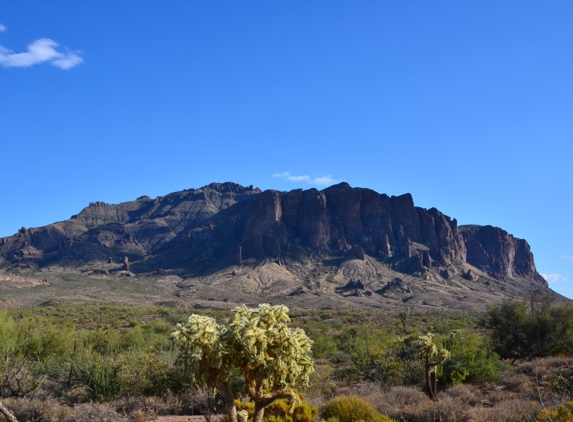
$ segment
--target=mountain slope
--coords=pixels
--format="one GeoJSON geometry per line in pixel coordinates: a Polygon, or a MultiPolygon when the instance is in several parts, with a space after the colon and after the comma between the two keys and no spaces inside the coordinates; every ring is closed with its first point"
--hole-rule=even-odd
{"type": "MultiPolygon", "coordinates": [[[[24,289],[30,288],[32,298],[38,295],[31,286],[41,285],[45,295],[63,300],[66,276],[78,280],[117,280],[127,277],[160,286],[156,296],[134,300],[190,305],[211,301],[206,306],[229,306],[239,302],[282,301],[300,307],[361,306],[381,308],[412,307],[444,307],[450,309],[483,308],[487,303],[509,296],[526,297],[534,292],[551,294],[546,281],[538,274],[528,243],[492,226],[458,226],[457,221],[436,210],[416,207],[410,194],[393,197],[343,183],[322,190],[264,191],[228,182],[174,193],[153,199],[145,196],[116,206],[95,201],[71,219],[38,228],[22,229],[14,235],[0,240],[0,269],[5,275],[1,289],[11,292],[11,277],[21,277],[24,289]]],[[[98,300],[97,293],[91,299],[84,297],[80,300],[98,300]]]]}

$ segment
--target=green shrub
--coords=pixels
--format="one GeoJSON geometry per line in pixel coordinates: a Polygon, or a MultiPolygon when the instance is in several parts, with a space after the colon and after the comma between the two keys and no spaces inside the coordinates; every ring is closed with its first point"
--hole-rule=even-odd
{"type": "Polygon", "coordinates": [[[58,326],[43,318],[25,318],[16,322],[4,311],[0,311],[0,397],[23,397],[34,393],[42,384],[46,376],[52,369],[65,360],[71,351],[74,343],[75,332],[73,327],[69,324],[63,324],[58,326]]]}
{"type": "Polygon", "coordinates": [[[84,349],[74,355],[70,363],[69,376],[68,381],[72,384],[84,387],[88,400],[102,401],[110,401],[120,397],[127,393],[128,389],[121,379],[124,361],[118,356],[105,356],[86,349],[84,349]]]}
{"type": "Polygon", "coordinates": [[[321,413],[322,418],[327,421],[348,422],[355,422],[359,421],[370,422],[388,422],[392,421],[390,418],[384,415],[380,415],[373,405],[357,396],[342,396],[328,401],[323,407],[321,413]]]}
{"type": "Polygon", "coordinates": [[[325,335],[324,333],[312,332],[308,336],[313,340],[312,351],[313,357],[317,359],[329,358],[335,355],[338,350],[336,342],[334,337],[330,335],[325,335]]]}
{"type": "Polygon", "coordinates": [[[413,347],[413,343],[417,340],[417,335],[413,335],[403,338],[399,338],[381,347],[366,349],[356,349],[353,355],[353,360],[356,368],[361,371],[364,378],[379,382],[384,385],[411,385],[418,384],[424,380],[424,364],[418,357],[416,352],[413,347]]]}
{"type": "Polygon", "coordinates": [[[509,358],[515,360],[524,358],[529,359],[540,357],[563,354],[573,354],[573,307],[568,304],[553,306],[551,298],[543,298],[539,302],[532,298],[529,303],[524,301],[507,300],[490,308],[485,318],[485,326],[490,329],[490,333],[493,342],[496,346],[496,352],[503,358],[509,358]]]}
{"type": "Polygon", "coordinates": [[[110,352],[119,350],[121,341],[120,333],[116,330],[99,328],[94,330],[82,330],[81,334],[82,346],[91,349],[96,352],[101,354],[105,354],[110,352]]]}
{"type": "Polygon", "coordinates": [[[543,409],[539,414],[535,422],[550,422],[548,421],[557,422],[573,422],[573,402],[570,402],[565,405],[562,405],[557,408],[553,410],[549,410],[543,409]]]}
{"type": "Polygon", "coordinates": [[[440,381],[446,384],[454,385],[464,383],[474,383],[493,382],[500,379],[503,365],[488,338],[479,336],[475,334],[465,335],[457,333],[444,342],[444,346],[452,353],[450,359],[444,362],[441,368],[440,375],[440,381]]]}
{"type": "Polygon", "coordinates": [[[573,371],[569,370],[565,370],[561,369],[553,372],[551,379],[549,383],[552,390],[561,395],[566,396],[570,399],[573,399],[573,371]]]}
{"type": "MultiPolygon", "coordinates": [[[[285,399],[280,399],[275,401],[266,408],[263,420],[265,422],[315,422],[318,411],[316,407],[311,406],[307,403],[302,401],[295,405],[293,412],[289,415],[288,413],[290,406],[289,400],[285,399]]],[[[248,413],[248,419],[253,420],[255,404],[251,402],[242,402],[236,399],[235,403],[237,411],[246,410],[248,413]]],[[[301,393],[297,392],[298,395],[301,400],[305,397],[301,393]]]]}
{"type": "Polygon", "coordinates": [[[294,422],[311,422],[315,421],[318,411],[317,407],[311,406],[307,402],[303,402],[295,406],[293,413],[292,418],[294,422]]]}

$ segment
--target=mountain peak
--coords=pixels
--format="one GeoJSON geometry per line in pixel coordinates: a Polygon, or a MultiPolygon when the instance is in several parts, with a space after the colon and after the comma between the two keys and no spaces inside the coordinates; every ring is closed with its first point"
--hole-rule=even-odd
{"type": "MultiPolygon", "coordinates": [[[[153,198],[143,196],[134,201],[115,204],[93,202],[72,219],[43,227],[21,231],[0,241],[0,270],[9,273],[27,271],[31,276],[56,267],[61,273],[84,271],[82,277],[105,274],[112,278],[121,275],[122,262],[128,258],[130,273],[139,278],[157,279],[166,275],[173,275],[209,289],[217,288],[222,292],[240,291],[257,300],[283,300],[292,292],[308,291],[320,296],[324,301],[348,306],[355,302],[372,307],[396,307],[405,306],[460,308],[483,308],[489,302],[509,295],[525,297],[533,290],[550,292],[544,279],[538,274],[527,242],[493,226],[457,226],[457,221],[432,208],[428,210],[415,206],[411,194],[390,197],[365,188],[354,188],[343,182],[320,191],[313,189],[284,192],[247,187],[226,181],[153,198]],[[352,292],[342,286],[363,286],[352,292]],[[409,285],[394,291],[394,286],[409,285]]],[[[306,298],[295,299],[303,303],[306,298]]]]}

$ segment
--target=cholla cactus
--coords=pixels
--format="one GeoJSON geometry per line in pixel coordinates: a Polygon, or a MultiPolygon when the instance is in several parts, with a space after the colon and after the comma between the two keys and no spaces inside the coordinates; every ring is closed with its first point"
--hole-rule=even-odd
{"type": "Polygon", "coordinates": [[[180,351],[179,359],[194,380],[196,381],[201,377],[209,377],[210,372],[217,371],[219,377],[228,378],[230,374],[229,356],[231,349],[231,336],[229,331],[226,327],[218,325],[215,320],[209,317],[196,315],[191,315],[187,323],[178,325],[179,330],[172,335],[172,338],[179,347],[180,351]]]}
{"type": "Polygon", "coordinates": [[[224,397],[227,405],[227,411],[230,422],[236,422],[236,410],[234,406],[234,399],[231,388],[230,377],[232,366],[231,358],[232,354],[231,334],[228,328],[217,324],[215,320],[209,317],[196,315],[191,315],[187,323],[178,325],[178,330],[171,337],[180,350],[178,361],[195,384],[199,385],[205,381],[209,387],[218,389],[224,397]]]}
{"type": "Polygon", "coordinates": [[[298,401],[298,396],[289,388],[299,381],[303,386],[308,384],[310,374],[315,370],[311,356],[311,350],[312,342],[301,329],[291,330],[288,325],[290,321],[287,307],[282,305],[276,306],[262,304],[256,309],[249,309],[244,306],[236,309],[235,314],[230,326],[234,338],[233,343],[236,349],[235,364],[239,367],[245,378],[247,392],[255,404],[254,422],[262,421],[265,408],[278,398],[290,398],[292,410],[298,401]]]}
{"type": "Polygon", "coordinates": [[[237,422],[247,422],[248,420],[248,411],[246,410],[242,410],[237,413],[237,422]]]}
{"type": "Polygon", "coordinates": [[[429,333],[424,336],[419,336],[417,340],[413,343],[413,346],[416,350],[420,359],[424,360],[425,364],[425,369],[426,385],[428,390],[428,394],[431,399],[437,401],[437,366],[442,364],[451,356],[450,352],[445,349],[438,350],[433,341],[433,333],[429,333]],[[432,361],[437,356],[437,360],[432,362],[432,361]]]}
{"type": "Polygon", "coordinates": [[[290,388],[297,383],[307,385],[314,366],[311,356],[312,342],[301,329],[290,330],[289,325],[288,307],[263,304],[256,309],[249,309],[245,306],[235,309],[233,319],[228,327],[220,326],[211,318],[196,315],[192,315],[187,323],[179,326],[179,330],[172,337],[181,349],[180,360],[196,382],[203,378],[211,387],[219,389],[223,394],[228,405],[229,419],[233,422],[237,422],[237,415],[230,387],[230,373],[233,366],[239,368],[245,379],[247,392],[255,404],[254,422],[261,422],[264,414],[264,409],[277,399],[286,398],[291,399],[291,410],[298,403],[299,398],[290,388]]]}

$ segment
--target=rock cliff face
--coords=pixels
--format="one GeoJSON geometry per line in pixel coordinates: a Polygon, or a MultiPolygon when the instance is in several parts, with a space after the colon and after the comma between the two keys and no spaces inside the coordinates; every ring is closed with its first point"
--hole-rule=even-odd
{"type": "Polygon", "coordinates": [[[532,253],[528,244],[525,240],[516,238],[499,228],[488,226],[462,226],[461,230],[467,251],[467,262],[481,269],[486,271],[492,276],[499,279],[504,279],[508,277],[518,276],[527,277],[543,283],[544,279],[537,273],[534,262],[532,253]]]}
{"type": "Polygon", "coordinates": [[[427,210],[415,207],[411,195],[407,194],[391,198],[368,189],[352,188],[345,183],[320,191],[313,189],[307,191],[297,190],[281,194],[275,191],[266,191],[260,196],[249,214],[242,240],[253,245],[252,256],[274,256],[295,237],[310,248],[346,252],[357,245],[369,256],[384,258],[399,255],[410,259],[413,242],[421,245],[429,252],[425,261],[427,265],[446,265],[455,260],[465,261],[467,252],[463,238],[457,227],[457,223],[434,208],[427,210]],[[266,248],[258,250],[253,246],[265,244],[259,238],[267,239],[266,244],[272,245],[272,252],[266,248]]]}
{"type": "MultiPolygon", "coordinates": [[[[264,191],[231,183],[214,183],[199,189],[191,189],[152,199],[146,196],[116,206],[96,201],[69,220],[38,228],[22,229],[14,235],[0,240],[0,268],[9,269],[24,267],[40,269],[47,266],[76,267],[91,262],[119,263],[135,274],[155,272],[177,272],[188,277],[206,277],[228,267],[252,266],[267,260],[278,264],[287,278],[310,280],[313,276],[297,265],[309,259],[335,262],[342,278],[338,282],[347,283],[353,270],[345,264],[351,261],[375,266],[422,279],[466,282],[490,279],[505,282],[518,290],[547,289],[547,283],[537,272],[529,246],[525,240],[515,238],[504,230],[489,226],[458,226],[457,221],[434,209],[416,207],[410,194],[389,197],[369,189],[349,187],[345,182],[322,190],[264,191]]],[[[361,283],[380,282],[381,270],[373,271],[361,283]]]]}

